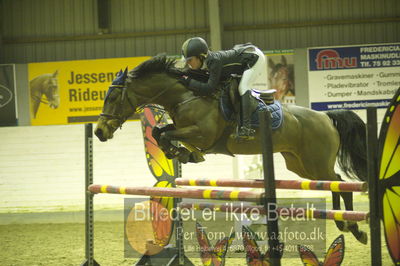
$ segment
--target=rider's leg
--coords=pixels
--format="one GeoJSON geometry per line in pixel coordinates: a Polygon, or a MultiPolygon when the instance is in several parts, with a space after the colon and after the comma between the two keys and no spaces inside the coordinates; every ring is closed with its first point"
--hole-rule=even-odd
{"type": "Polygon", "coordinates": [[[241,95],[240,102],[240,115],[238,133],[238,137],[241,139],[247,139],[249,140],[254,138],[254,136],[255,130],[251,128],[251,115],[253,110],[251,107],[251,97],[254,97],[251,95],[251,91],[247,90],[244,94],[245,95],[241,95]]]}
{"type": "Polygon", "coordinates": [[[238,137],[242,139],[250,139],[254,138],[255,131],[251,128],[251,115],[253,111],[251,107],[251,89],[263,90],[267,90],[267,67],[265,57],[263,53],[257,48],[250,52],[257,54],[258,58],[257,62],[249,69],[244,72],[241,79],[238,90],[241,97],[240,106],[240,124],[238,130],[238,137]]]}

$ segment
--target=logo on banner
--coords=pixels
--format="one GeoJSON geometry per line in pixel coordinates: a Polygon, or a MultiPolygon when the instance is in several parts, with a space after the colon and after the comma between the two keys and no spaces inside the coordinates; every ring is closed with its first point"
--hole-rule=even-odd
{"type": "Polygon", "coordinates": [[[13,94],[12,93],[8,88],[2,85],[0,85],[0,108],[4,107],[5,106],[9,103],[11,102],[13,94]]]}
{"type": "Polygon", "coordinates": [[[341,57],[339,53],[335,50],[331,49],[326,49],[319,51],[317,55],[315,60],[316,64],[316,68],[319,70],[328,69],[338,69],[355,68],[358,66],[357,61],[357,57],[341,57]]]}
{"type": "Polygon", "coordinates": [[[58,82],[58,69],[52,73],[48,73],[42,74],[36,77],[30,81],[30,99],[31,115],[36,118],[39,107],[41,103],[46,104],[52,109],[57,109],[60,103],[59,89],[58,82]]]}

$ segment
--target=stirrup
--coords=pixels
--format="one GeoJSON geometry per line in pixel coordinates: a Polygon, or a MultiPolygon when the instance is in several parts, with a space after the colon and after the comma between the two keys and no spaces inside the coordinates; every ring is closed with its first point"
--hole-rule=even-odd
{"type": "Polygon", "coordinates": [[[242,140],[253,140],[255,137],[255,130],[249,127],[243,126],[242,126],[238,128],[237,133],[237,139],[242,140]]]}
{"type": "Polygon", "coordinates": [[[272,89],[266,90],[265,91],[261,90],[252,89],[252,92],[256,93],[257,97],[258,97],[264,101],[267,105],[275,103],[274,102],[274,94],[276,93],[276,89],[272,89]]]}

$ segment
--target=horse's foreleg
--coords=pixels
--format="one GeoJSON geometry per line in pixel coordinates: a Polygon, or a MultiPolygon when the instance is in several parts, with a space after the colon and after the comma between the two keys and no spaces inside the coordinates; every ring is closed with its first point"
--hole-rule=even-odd
{"type": "Polygon", "coordinates": [[[163,126],[157,125],[152,129],[152,136],[157,142],[159,146],[160,144],[160,140],[161,134],[167,131],[172,130],[176,130],[175,126],[172,124],[168,124],[163,126]]]}
{"type": "Polygon", "coordinates": [[[152,130],[152,136],[156,141],[157,143],[168,159],[172,159],[178,156],[179,152],[179,148],[172,144],[170,140],[166,138],[165,137],[161,138],[161,135],[166,132],[172,130],[176,130],[175,126],[172,124],[163,125],[163,126],[159,125],[155,126],[152,130]]]}
{"type": "Polygon", "coordinates": [[[160,134],[159,142],[160,146],[165,148],[168,154],[172,155],[174,159],[174,157],[178,157],[178,160],[183,163],[192,162],[196,163],[198,162],[205,161],[201,153],[198,149],[191,149],[191,151],[183,147],[177,147],[170,142],[176,140],[174,141],[190,142],[191,139],[196,138],[201,138],[200,130],[197,125],[190,126],[178,129],[165,131],[160,134]]]}

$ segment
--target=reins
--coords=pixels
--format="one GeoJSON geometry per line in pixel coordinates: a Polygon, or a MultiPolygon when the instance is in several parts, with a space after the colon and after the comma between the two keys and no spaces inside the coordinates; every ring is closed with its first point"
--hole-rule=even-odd
{"type": "MultiPolygon", "coordinates": [[[[123,103],[126,97],[131,108],[138,112],[143,111],[144,108],[148,106],[159,110],[163,113],[159,121],[163,118],[166,112],[165,108],[158,105],[151,105],[151,103],[161,96],[166,92],[173,86],[180,81],[176,81],[173,85],[167,87],[162,90],[155,95],[149,98],[145,95],[139,93],[135,91],[132,92],[134,95],[145,100],[145,102],[135,108],[127,94],[127,88],[126,84],[122,85],[111,85],[110,88],[118,88],[122,90],[122,94],[120,102],[116,109],[114,114],[101,113],[100,116],[107,117],[112,119],[116,119],[120,122],[120,128],[126,119],[127,118],[122,116],[122,111],[123,103]]],[[[176,113],[177,109],[183,105],[201,97],[197,96],[193,96],[177,104],[170,113],[171,117],[176,113]]]]}
{"type": "Polygon", "coordinates": [[[49,102],[41,98],[43,97],[39,96],[41,97],[37,96],[31,95],[31,99],[32,99],[37,102],[40,103],[49,104],[49,102]]]}

